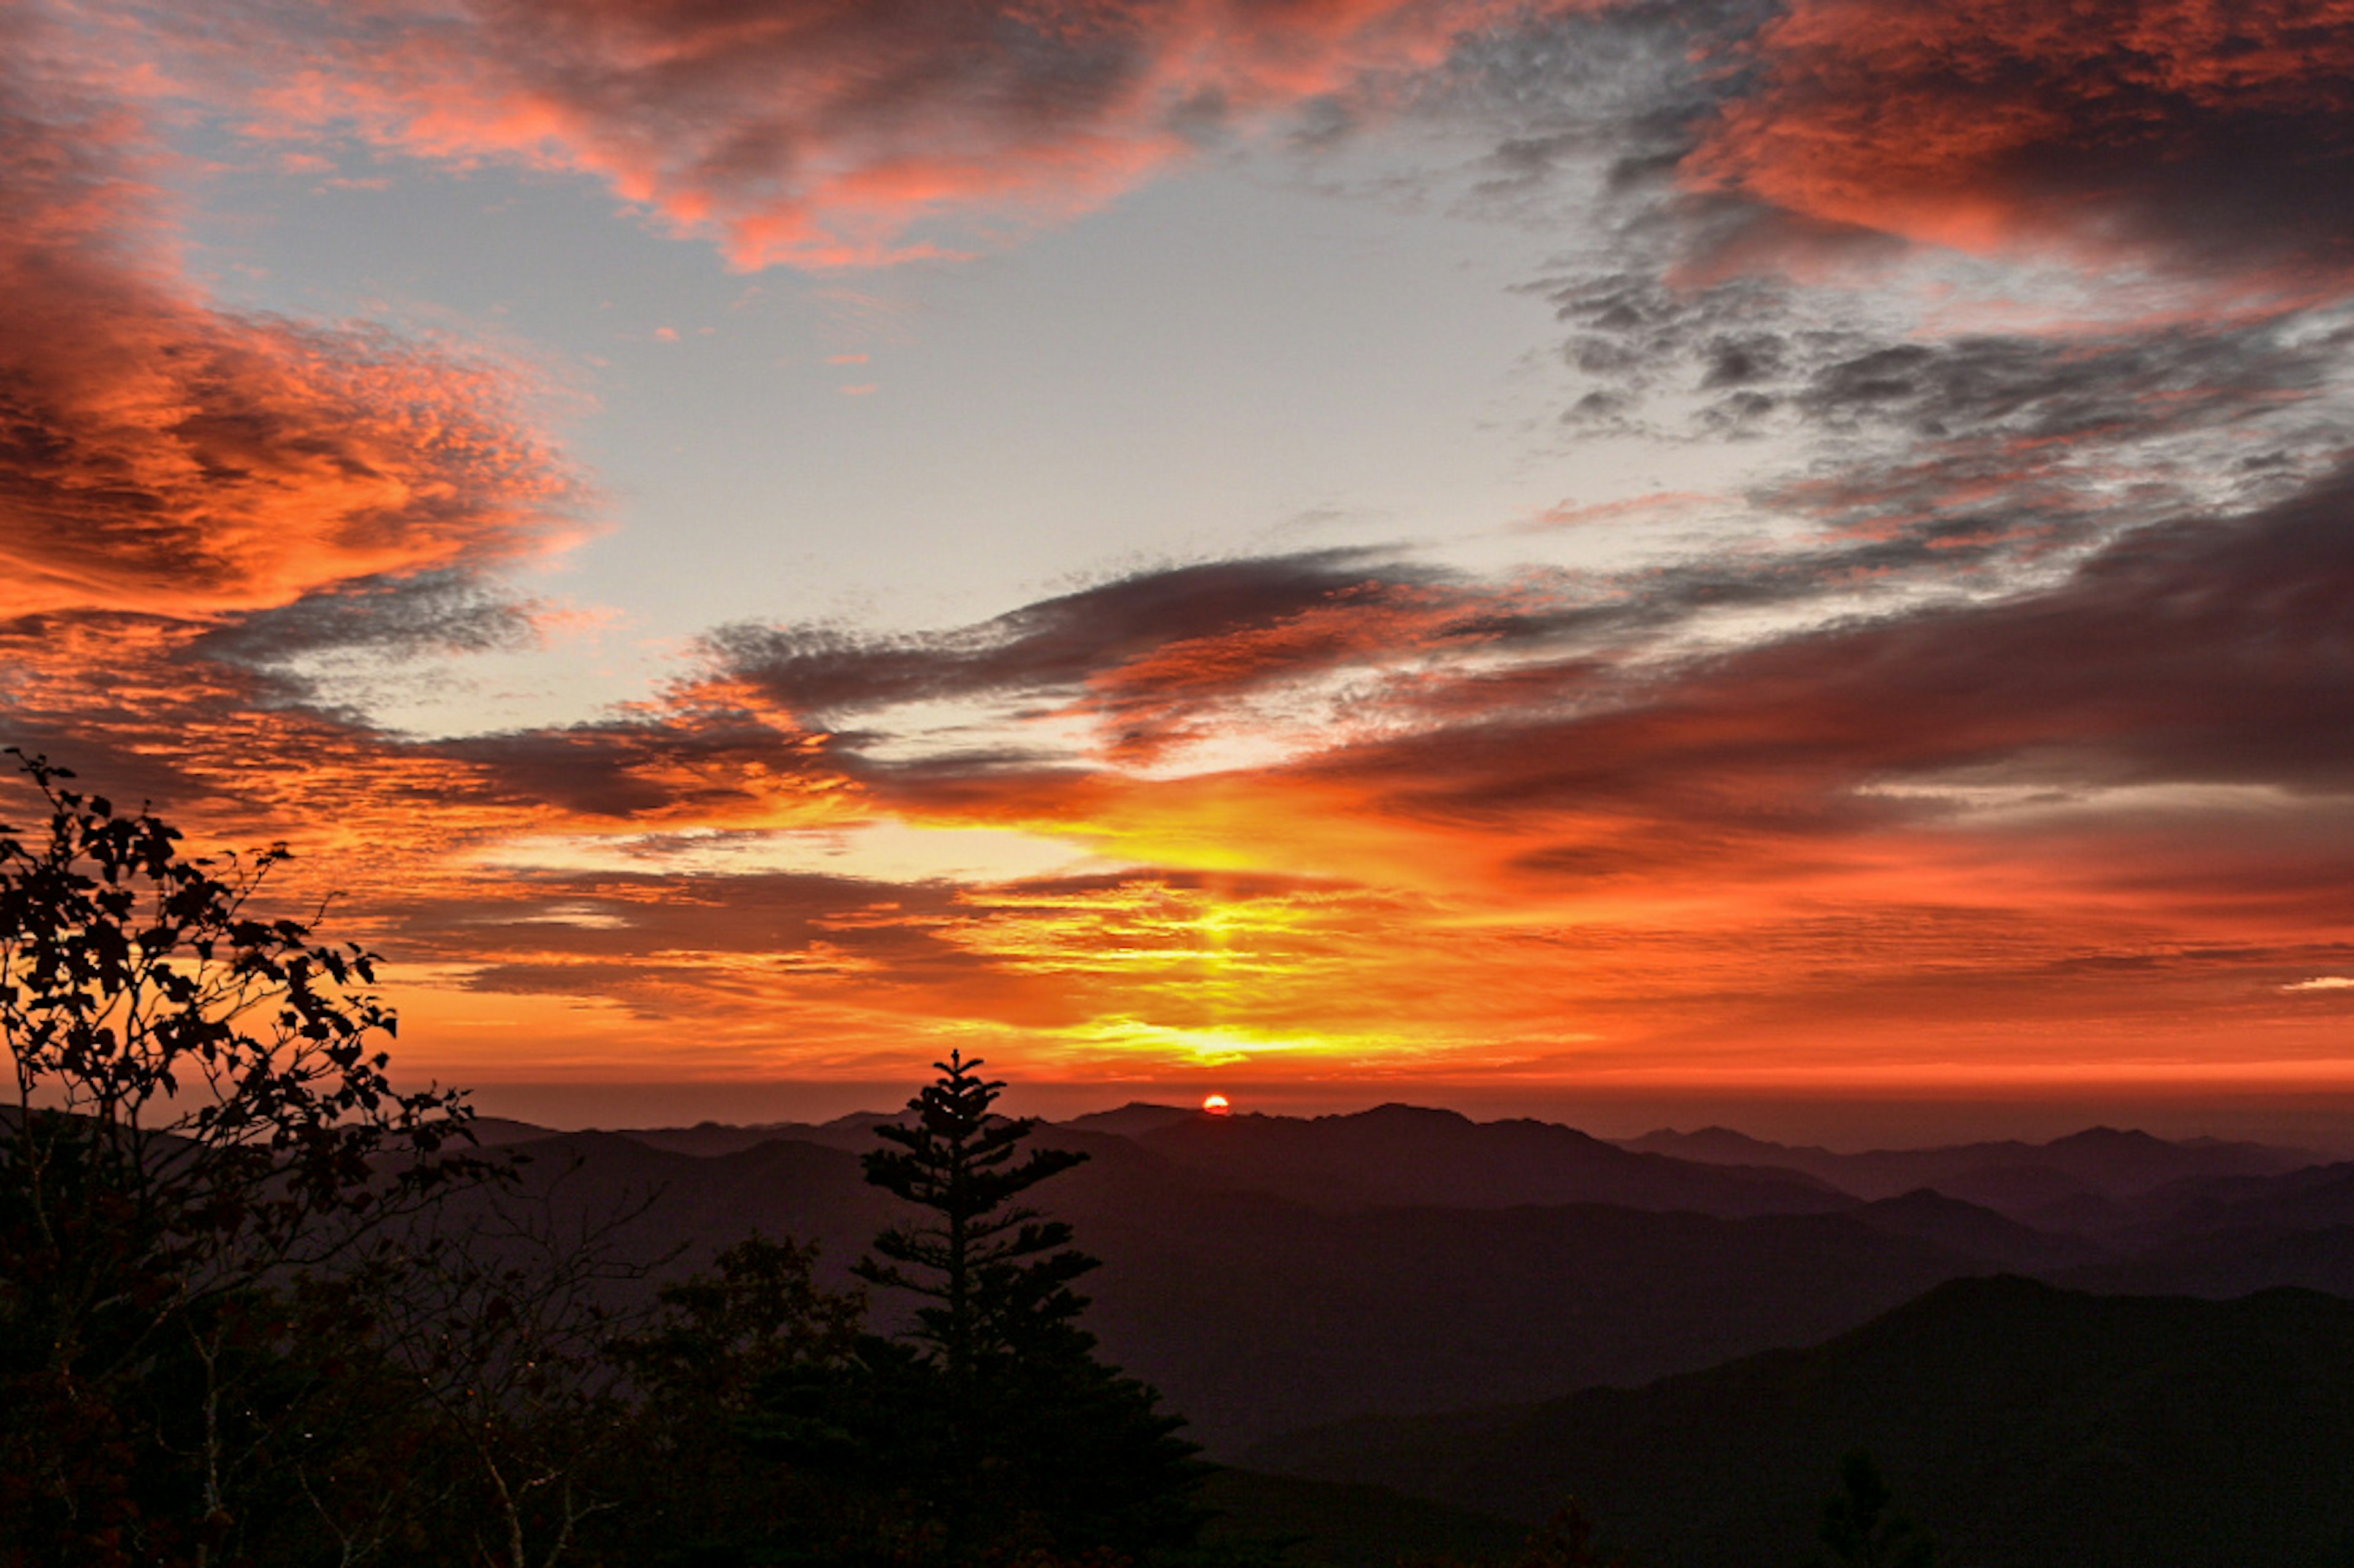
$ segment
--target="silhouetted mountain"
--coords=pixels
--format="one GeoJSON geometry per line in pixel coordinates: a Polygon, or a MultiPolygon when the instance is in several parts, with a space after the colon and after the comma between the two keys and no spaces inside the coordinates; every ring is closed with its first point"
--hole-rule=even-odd
{"type": "MultiPolygon", "coordinates": [[[[1984,1222],[1890,1211],[1728,1218],[1595,1205],[1331,1210],[1222,1185],[1129,1139],[1059,1127],[1053,1140],[1095,1156],[1040,1196],[1108,1266],[1083,1282],[1096,1301],[1087,1317],[1111,1358],[1162,1389],[1212,1446],[1225,1449],[1288,1427],[1369,1410],[1426,1411],[1536,1395],[1592,1382],[1637,1380],[1702,1366],[1769,1345],[1803,1343],[1857,1323],[1943,1278],[1999,1267],[2002,1260],[1932,1237],[1984,1222]]],[[[821,1277],[839,1287],[878,1229],[901,1216],[893,1199],[864,1182],[855,1153],[798,1140],[776,1140],[728,1154],[699,1158],[652,1148],[618,1134],[580,1134],[525,1146],[529,1190],[547,1192],[565,1222],[626,1213],[612,1240],[628,1256],[685,1270],[752,1229],[822,1244],[821,1277]]],[[[2007,1231],[1997,1239],[1997,1255],[2019,1245],[2007,1231]]]]}
{"type": "Polygon", "coordinates": [[[2354,1224],[2354,1161],[2308,1167],[2274,1176],[2218,1178],[2177,1183],[2145,1197],[2142,1206],[2145,1239],[2182,1236],[2254,1225],[2298,1229],[2318,1229],[2354,1224]]]}
{"type": "Polygon", "coordinates": [[[1903,1195],[1865,1203],[1851,1213],[1872,1229],[1932,1241],[1956,1253],[2013,1272],[2036,1273],[2086,1265],[2114,1256],[2110,1250],[2080,1235],[2037,1229],[2010,1219],[1995,1211],[1924,1188],[1903,1195]]]}
{"type": "Polygon", "coordinates": [[[1819,1146],[1793,1146],[1762,1139],[1725,1127],[1712,1125],[1690,1132],[1660,1128],[1637,1138],[1608,1140],[1622,1148],[1713,1164],[1779,1165],[1787,1168],[1813,1171],[1819,1164],[1849,1158],[1819,1146]]]}
{"type": "MultiPolygon", "coordinates": [[[[855,1154],[800,1140],[772,1139],[723,1155],[701,1156],[658,1149],[622,1133],[570,1132],[509,1147],[522,1165],[515,1187],[460,1190],[443,1201],[452,1223],[462,1225],[471,1214],[495,1205],[569,1242],[590,1236],[620,1263],[655,1268],[663,1278],[701,1268],[718,1251],[753,1232],[822,1244],[821,1275],[832,1288],[846,1288],[854,1282],[848,1269],[877,1230],[899,1218],[893,1199],[865,1182],[855,1154]]],[[[624,1295],[651,1295],[652,1281],[624,1295]]]]}
{"type": "Polygon", "coordinates": [[[1531,1520],[1575,1493],[1612,1539],[1689,1568],[1787,1568],[1808,1553],[1841,1454],[1861,1446],[1873,1455],[1904,1510],[1935,1535],[1944,1564],[2039,1568],[2285,1568],[2347,1563],[2354,1542],[2354,1302],[2306,1291],[2275,1290],[2232,1302],[2086,1296],[2014,1277],[1953,1281],[1865,1326],[1808,1350],[1774,1351],[1638,1389],[1595,1388],[1538,1406],[1438,1422],[1362,1421],[1296,1435],[1255,1449],[1249,1462],[1316,1478],[1378,1483],[1467,1509],[1531,1520]]]}
{"type": "Polygon", "coordinates": [[[2354,1164],[2340,1163],[2262,1178],[2219,1178],[2175,1184],[2137,1200],[2131,1222],[2115,1229],[2123,1255],[2051,1273],[2057,1282],[2099,1290],[2231,1297],[2277,1286],[2299,1286],[2354,1297],[2354,1164]]]}
{"type": "Polygon", "coordinates": [[[1392,1104],[1352,1115],[1304,1118],[1256,1115],[1189,1115],[1136,1136],[1140,1147],[1219,1183],[1325,1206],[1401,1204],[1476,1207],[1600,1202],[1649,1210],[1686,1210],[1725,1216],[1827,1212],[1847,1206],[1843,1195],[1815,1177],[1788,1170],[1723,1167],[1623,1150],[1565,1126],[1532,1120],[1472,1121],[1456,1112],[1392,1104]]]}
{"type": "Polygon", "coordinates": [[[1802,1343],[1863,1319],[1939,1279],[1987,1267],[1929,1241],[1876,1232],[1850,1215],[1763,1216],[1743,1220],[1590,1206],[1497,1210],[1319,1211],[1253,1194],[1218,1194],[1179,1208],[1106,1204],[1076,1189],[1076,1175],[1057,1209],[1109,1266],[1087,1282],[1097,1301],[1088,1319],[1116,1359],[1164,1389],[1219,1452],[1299,1422],[1369,1410],[1428,1411],[1522,1397],[1597,1381],[1634,1381],[1770,1345],[1802,1343]]]}
{"type": "Polygon", "coordinates": [[[814,1124],[790,1122],[741,1125],[705,1121],[688,1128],[618,1128],[617,1135],[653,1149],[697,1157],[709,1157],[739,1152],[765,1142],[779,1140],[824,1141],[821,1128],[814,1124]]]}
{"type": "Polygon", "coordinates": [[[1174,1123],[1190,1120],[1209,1114],[1196,1108],[1159,1105],[1135,1100],[1114,1109],[1086,1114],[1057,1125],[1083,1130],[1136,1138],[1174,1123]]]}
{"type": "Polygon", "coordinates": [[[507,1118],[475,1116],[468,1124],[473,1134],[477,1148],[495,1148],[557,1136],[555,1129],[507,1118]]]}
{"type": "MultiPolygon", "coordinates": [[[[2279,1282],[2354,1291],[2354,1230],[2336,1234],[2328,1222],[2354,1210],[2354,1166],[2278,1176],[2199,1177],[2130,1201],[2156,1215],[2126,1249],[2035,1228],[1932,1190],[1864,1202],[1820,1189],[1614,1150],[1567,1128],[1530,1122],[1481,1123],[1402,1107],[1312,1121],[1129,1107],[1138,1137],[1106,1131],[1099,1118],[1041,1128],[1038,1139],[1093,1156],[1040,1196],[1108,1266],[1087,1277],[1091,1323],[1112,1359],[1161,1387],[1220,1452],[1290,1426],[1369,1412],[1426,1412],[1541,1397],[1589,1383],[1637,1382],[1843,1330],[1946,1278],[2017,1270],[2105,1288],[2229,1294],[2279,1282]],[[1532,1202],[1528,1193],[1611,1192],[1612,1203],[1532,1202]],[[1739,1214],[1743,1206],[1794,1201],[1833,1213],[1739,1214]],[[1424,1198],[1413,1205],[1376,1201],[1392,1191],[1424,1198]]],[[[646,1202],[614,1237],[634,1259],[691,1268],[751,1229],[822,1244],[821,1277],[840,1287],[879,1229],[903,1215],[860,1171],[878,1114],[868,1113],[722,1153],[696,1156],[654,1147],[644,1134],[581,1134],[526,1146],[534,1189],[551,1188],[572,1222],[646,1202]]],[[[686,1128],[682,1143],[724,1148],[729,1129],[686,1128]]]]}
{"type": "Polygon", "coordinates": [[[2273,1175],[2311,1163],[2310,1157],[2295,1150],[2205,1139],[2173,1143],[2139,1131],[2094,1128],[2041,1145],[2009,1140],[1921,1150],[1885,1150],[1844,1155],[1816,1147],[1771,1144],[1718,1127],[1690,1134],[1661,1129],[1621,1143],[1626,1149],[1711,1164],[1779,1165],[1804,1171],[1845,1191],[1872,1200],[1926,1187],[2033,1224],[2087,1229],[2098,1222],[2131,1223],[2131,1212],[2105,1206],[2105,1202],[2137,1197],[2173,1183],[2206,1178],[2273,1175]]]}
{"type": "Polygon", "coordinates": [[[2296,1287],[2354,1298],[2354,1226],[2300,1229],[2248,1226],[2158,1244],[2130,1257],[2052,1272],[2053,1282],[2106,1293],[2179,1294],[2222,1299],[2278,1287],[2296,1287]]]}

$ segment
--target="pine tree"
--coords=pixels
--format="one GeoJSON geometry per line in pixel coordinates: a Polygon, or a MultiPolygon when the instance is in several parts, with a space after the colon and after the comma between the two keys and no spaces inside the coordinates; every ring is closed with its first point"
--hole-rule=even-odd
{"type": "Polygon", "coordinates": [[[868,1181],[934,1213],[932,1223],[891,1227],[876,1237],[874,1250],[889,1262],[863,1259],[854,1271],[872,1284],[908,1290],[934,1302],[918,1310],[913,1337],[928,1347],[953,1386],[968,1387],[984,1362],[1055,1350],[1084,1353],[1094,1341],[1075,1325],[1087,1300],[1070,1289],[1072,1281],[1098,1266],[1099,1261],[1072,1247],[1072,1227],[1010,1202],[1031,1187],[1085,1161],[1084,1152],[1035,1148],[1016,1163],[1015,1153],[1034,1128],[1034,1121],[995,1116],[990,1108],[1005,1086],[977,1075],[984,1063],[952,1053],[948,1063],[935,1064],[942,1076],[910,1100],[911,1125],[879,1124],[875,1132],[899,1149],[870,1150],[864,1161],[868,1181]]]}
{"type": "Polygon", "coordinates": [[[1036,1124],[991,1112],[1003,1085],[978,1075],[984,1064],[953,1052],[936,1080],[908,1102],[913,1120],[875,1128],[890,1148],[865,1156],[867,1180],[930,1212],[930,1220],[884,1231],[855,1271],[870,1283],[922,1296],[906,1354],[870,1357],[870,1365],[906,1422],[896,1437],[902,1484],[911,1484],[937,1508],[946,1558],[971,1561],[1022,1550],[1107,1551],[1135,1556],[1192,1542],[1202,1519],[1192,1499],[1203,1471],[1195,1446],[1176,1436],[1183,1419],[1159,1411],[1157,1393],[1095,1358],[1096,1340],[1076,1322],[1087,1301],[1071,1285],[1099,1261],[1074,1247],[1071,1227],[1014,1200],[1087,1159],[1078,1151],[1022,1148],[1036,1124]],[[934,1406],[918,1419],[910,1400],[934,1406]]]}

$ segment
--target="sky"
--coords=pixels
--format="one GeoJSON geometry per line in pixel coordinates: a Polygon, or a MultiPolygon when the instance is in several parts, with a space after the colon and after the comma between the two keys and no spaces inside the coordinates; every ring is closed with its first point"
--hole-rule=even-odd
{"type": "Polygon", "coordinates": [[[0,734],[217,845],[292,844],[274,896],[383,953],[405,1075],[480,1086],[483,1107],[603,1121],[831,1113],[892,1095],[958,1048],[1060,1108],[1225,1092],[1242,1108],[1412,1100],[1473,1107],[1961,1104],[2291,1113],[2354,1097],[2354,1],[1564,0],[0,0],[0,734]]]}

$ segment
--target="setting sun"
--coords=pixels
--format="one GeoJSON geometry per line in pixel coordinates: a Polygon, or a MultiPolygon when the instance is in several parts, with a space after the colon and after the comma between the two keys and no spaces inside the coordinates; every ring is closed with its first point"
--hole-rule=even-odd
{"type": "Polygon", "coordinates": [[[2227,28],[2133,21],[2217,7],[1936,5],[1917,49],[1861,0],[1681,8],[1672,49],[1644,5],[1374,0],[1323,7],[938,5],[837,8],[772,0],[722,6],[242,5],[25,4],[40,43],[8,51],[0,322],[0,742],[46,750],[118,799],[154,800],[204,848],[288,842],[277,897],[337,903],[386,962],[410,1072],[511,1096],[594,1094],[620,1118],[657,1082],[731,1115],[747,1093],[844,1105],[956,1047],[1055,1095],[1110,1085],[1180,1107],[1215,1073],[1267,1114],[1365,1082],[1410,1099],[1644,1093],[2055,1097],[2052,1080],[2170,1097],[2186,1074],[2284,1108],[2354,1082],[2354,990],[2315,986],[2354,955],[2354,732],[2342,723],[2354,362],[2338,89],[2354,52],[2348,4],[2234,7],[2227,28]],[[1583,128],[1506,200],[1484,174],[1557,142],[1556,112],[1583,128]],[[1222,262],[1162,275],[1174,223],[1222,262]],[[1533,75],[1499,103],[1469,86],[1510,57],[1533,75]],[[1216,103],[1214,158],[1166,116],[1216,103]],[[2027,95],[1975,132],[1990,82],[2027,95]],[[1967,92],[1934,59],[1973,50],[1967,92]]]}
{"type": "Polygon", "coordinates": [[[1090,1563],[1312,1562],[1912,1563],[2354,1568],[2354,0],[0,0],[0,1342],[42,1348],[0,1376],[0,1565],[109,1555],[299,1568],[321,1562],[1090,1563]]]}

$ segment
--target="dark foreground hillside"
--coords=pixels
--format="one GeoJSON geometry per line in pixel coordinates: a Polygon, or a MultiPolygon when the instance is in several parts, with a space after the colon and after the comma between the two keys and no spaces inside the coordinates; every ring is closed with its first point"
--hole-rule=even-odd
{"type": "Polygon", "coordinates": [[[2299,1289],[2273,1290],[2235,1301],[2091,1296],[2009,1277],[1953,1281],[1860,1329],[1805,1351],[1773,1351],[1635,1389],[1599,1388],[1486,1419],[1346,1423],[1261,1446],[1249,1462],[1319,1479],[1384,1484],[1464,1509],[1533,1521],[1570,1494],[1583,1499],[1610,1542],[1683,1568],[1788,1568],[1808,1557],[1843,1453],[1868,1449],[1907,1512],[1935,1536],[1945,1568],[2318,1568],[2354,1563],[2354,1302],[2299,1289]]]}
{"type": "Polygon", "coordinates": [[[1275,1552],[1285,1568],[1398,1568],[1401,1563],[1501,1564],[1517,1561],[1533,1532],[1522,1525],[1363,1483],[1339,1483],[1229,1468],[1208,1477],[1200,1499],[1212,1517],[1204,1535],[1206,1542],[1261,1555],[1275,1552]]]}

